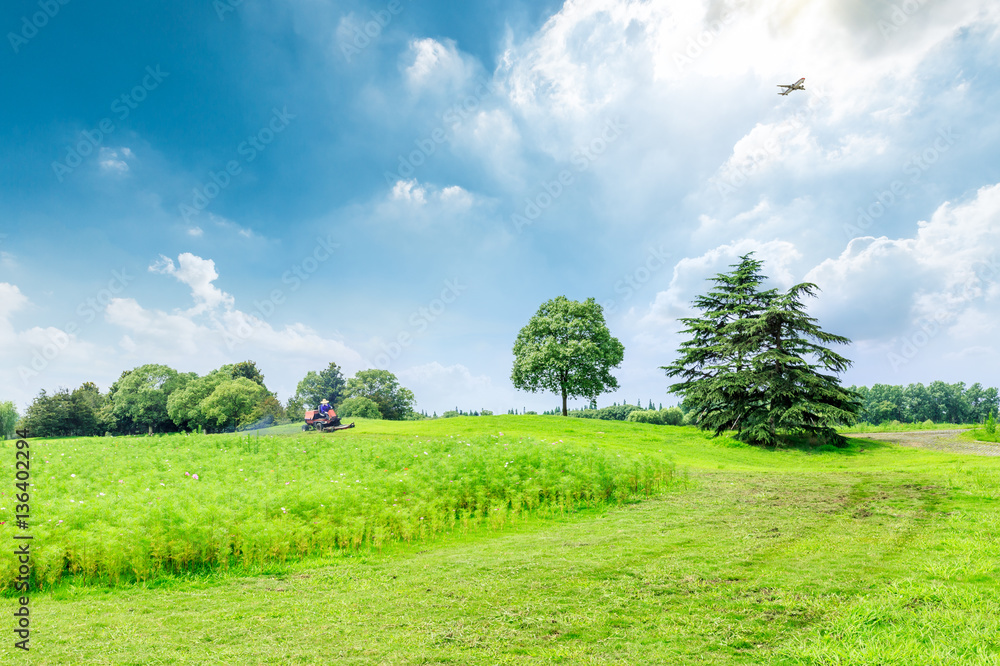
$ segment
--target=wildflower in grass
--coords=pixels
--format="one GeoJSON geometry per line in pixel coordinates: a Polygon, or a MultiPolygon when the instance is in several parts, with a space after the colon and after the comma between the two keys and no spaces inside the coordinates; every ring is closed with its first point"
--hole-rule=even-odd
{"type": "Polygon", "coordinates": [[[198,480],[199,478],[198,474],[197,473],[192,476],[192,477],[194,480],[198,480]]]}
{"type": "Polygon", "coordinates": [[[70,478],[75,478],[76,475],[74,474],[69,475],[72,477],[70,478]]]}

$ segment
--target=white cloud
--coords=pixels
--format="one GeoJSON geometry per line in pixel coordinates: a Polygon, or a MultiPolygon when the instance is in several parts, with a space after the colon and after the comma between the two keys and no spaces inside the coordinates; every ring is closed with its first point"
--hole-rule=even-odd
{"type": "Polygon", "coordinates": [[[176,262],[163,256],[149,268],[151,272],[172,276],[190,287],[194,307],[169,313],[144,307],[134,299],[115,298],[106,308],[105,320],[123,331],[119,344],[122,363],[159,362],[204,372],[223,364],[252,357],[264,371],[270,388],[288,397],[307,370],[323,366],[333,359],[349,374],[367,366],[365,360],[342,339],[326,337],[305,324],[291,323],[278,328],[258,314],[237,310],[234,297],[213,284],[219,278],[214,261],[183,252],[176,262]]]}
{"type": "Polygon", "coordinates": [[[397,181],[393,187],[390,198],[399,201],[403,201],[420,205],[426,203],[426,189],[418,185],[416,179],[397,181]]]}
{"type": "Polygon", "coordinates": [[[923,80],[914,72],[963,28],[996,19],[985,15],[986,0],[927,4],[891,37],[883,37],[878,24],[894,5],[828,0],[789,2],[781,0],[669,3],[641,3],[624,0],[567,0],[536,34],[507,48],[497,74],[526,144],[560,156],[586,141],[595,126],[614,114],[642,123],[641,136],[631,137],[648,152],[664,144],[684,155],[715,143],[706,133],[724,125],[714,121],[733,118],[733,108],[744,105],[754,117],[772,112],[779,120],[761,121],[734,148],[733,162],[740,163],[770,137],[779,140],[769,163],[800,152],[816,161],[832,160],[855,163],[886,149],[886,139],[857,121],[891,123],[921,106],[923,80]],[[807,77],[807,91],[779,98],[775,84],[792,82],[801,76],[807,77]],[[797,115],[804,126],[790,127],[786,118],[797,115]],[[816,133],[813,124],[833,131],[816,133]]]}
{"type": "Polygon", "coordinates": [[[750,252],[754,252],[754,258],[764,262],[763,274],[769,277],[775,287],[786,288],[794,283],[793,265],[801,256],[795,246],[785,241],[760,242],[752,239],[744,239],[737,242],[717,247],[700,256],[682,259],[675,265],[671,282],[667,290],[659,292],[638,323],[640,328],[645,330],[647,335],[660,335],[665,328],[673,331],[677,326],[677,318],[692,316],[691,302],[710,287],[709,280],[719,273],[730,272],[731,266],[739,263],[739,257],[750,252]]]}
{"type": "Polygon", "coordinates": [[[233,297],[214,286],[213,282],[219,277],[215,269],[214,261],[200,258],[190,253],[182,253],[178,259],[179,267],[175,266],[173,260],[162,255],[158,261],[148,267],[150,272],[172,275],[181,282],[189,286],[195,301],[195,307],[188,311],[188,315],[194,315],[223,306],[230,308],[233,304],[233,297]]]}
{"type": "Polygon", "coordinates": [[[525,170],[524,151],[521,134],[513,118],[508,111],[502,109],[480,110],[468,121],[455,128],[452,146],[456,155],[472,160],[483,160],[483,156],[489,156],[483,165],[497,180],[507,185],[518,184],[522,181],[522,175],[525,170]]]}
{"type": "Polygon", "coordinates": [[[4,387],[5,399],[13,399],[21,410],[42,387],[53,390],[55,386],[72,387],[84,381],[76,378],[103,370],[106,365],[106,351],[91,343],[80,340],[75,331],[68,332],[53,326],[35,326],[19,331],[10,320],[13,314],[30,308],[32,304],[16,284],[0,283],[0,345],[8,362],[0,366],[0,384],[4,387]]]}
{"type": "Polygon", "coordinates": [[[448,39],[441,42],[431,38],[411,40],[407,57],[410,62],[403,70],[407,83],[414,92],[429,89],[435,92],[451,92],[461,89],[475,76],[476,68],[473,60],[459,52],[454,41],[448,39]]]}
{"type": "Polygon", "coordinates": [[[235,222],[226,218],[210,213],[209,218],[217,227],[226,231],[234,233],[242,238],[252,240],[264,238],[251,229],[243,227],[235,222]]]}
{"type": "Polygon", "coordinates": [[[28,299],[20,290],[17,286],[9,283],[4,282],[0,284],[0,324],[6,324],[9,316],[13,313],[25,307],[28,303],[28,299]]]}
{"type": "Polygon", "coordinates": [[[823,146],[812,133],[804,118],[794,117],[774,123],[759,123],[734,145],[732,154],[719,169],[713,180],[722,182],[732,188],[739,188],[757,174],[765,174],[774,169],[778,170],[780,177],[804,173],[829,175],[838,170],[857,167],[885,152],[889,142],[884,136],[852,133],[835,140],[836,144],[823,146]]]}
{"type": "MultiPolygon", "coordinates": [[[[129,171],[129,165],[122,159],[120,159],[118,151],[105,147],[101,147],[99,153],[99,163],[103,170],[110,172],[121,174],[129,171]]],[[[127,148],[121,148],[122,156],[131,157],[133,153],[127,148]]]]}
{"type": "MultiPolygon", "coordinates": [[[[805,276],[805,280],[820,283],[827,292],[819,311],[849,323],[859,337],[879,336],[917,322],[932,319],[953,321],[968,309],[1000,301],[1000,189],[999,185],[981,188],[969,202],[956,205],[946,202],[935,211],[930,220],[919,222],[915,237],[909,239],[855,238],[838,258],[824,261],[805,276]]],[[[993,314],[993,325],[1000,330],[1000,316],[993,314]]]]}
{"type": "Polygon", "coordinates": [[[429,184],[421,184],[415,179],[397,181],[388,192],[384,199],[377,201],[374,207],[373,218],[381,224],[414,228],[436,227],[460,224],[467,220],[466,213],[478,207],[488,206],[490,202],[485,198],[474,194],[457,185],[450,185],[442,188],[429,184]]]}

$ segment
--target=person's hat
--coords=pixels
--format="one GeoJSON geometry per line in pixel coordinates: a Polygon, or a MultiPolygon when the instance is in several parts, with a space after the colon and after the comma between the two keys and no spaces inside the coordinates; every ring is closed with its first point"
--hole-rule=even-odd
{"type": "Polygon", "coordinates": [[[328,400],[324,399],[322,401],[321,399],[321,404],[328,404],[329,402],[328,400]]]}

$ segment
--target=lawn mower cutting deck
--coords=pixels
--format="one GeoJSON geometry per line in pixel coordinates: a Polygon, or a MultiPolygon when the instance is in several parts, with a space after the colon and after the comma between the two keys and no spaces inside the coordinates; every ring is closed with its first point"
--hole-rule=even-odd
{"type": "Polygon", "coordinates": [[[338,430],[353,428],[356,424],[352,423],[346,425],[342,424],[341,420],[332,409],[325,417],[319,410],[310,410],[305,412],[305,423],[302,427],[302,431],[315,430],[325,432],[332,432],[338,430]]]}

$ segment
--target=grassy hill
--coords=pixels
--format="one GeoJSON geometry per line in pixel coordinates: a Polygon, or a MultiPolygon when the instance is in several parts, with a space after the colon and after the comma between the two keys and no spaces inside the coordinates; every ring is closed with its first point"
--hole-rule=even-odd
{"type": "MultiPolygon", "coordinates": [[[[390,449],[430,461],[434,452],[455,452],[454,442],[477,443],[493,479],[500,468],[488,452],[516,441],[540,448],[536,462],[581,462],[577,473],[553,476],[551,488],[586,476],[583,471],[626,461],[611,477],[643,461],[671,474],[654,494],[635,493],[620,501],[585,501],[545,511],[526,510],[503,521],[486,521],[381,544],[342,547],[297,558],[273,558],[225,569],[167,572],[140,583],[69,579],[33,596],[32,664],[266,663],[423,664],[1000,664],[998,582],[1000,471],[997,459],[928,451],[859,440],[838,451],[757,450],[726,439],[708,439],[693,429],[553,417],[498,416],[413,422],[362,422],[353,430],[330,434],[266,435],[234,441],[211,435],[199,443],[226,464],[226,455],[307,451],[298,461],[325,460],[324,453],[362,453],[390,449]]],[[[48,459],[63,458],[87,446],[110,445],[100,440],[54,440],[37,443],[48,459]]],[[[172,445],[169,437],[117,440],[140,463],[149,447],[172,445]]],[[[5,662],[18,663],[8,640],[1,648],[5,662]]],[[[421,477],[425,485],[452,480],[421,477]]],[[[449,474],[458,468],[428,467],[449,474]]],[[[37,471],[39,494],[46,489],[37,471]]]]}

